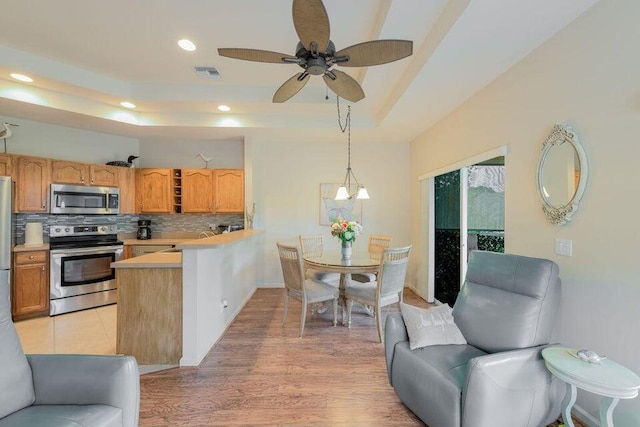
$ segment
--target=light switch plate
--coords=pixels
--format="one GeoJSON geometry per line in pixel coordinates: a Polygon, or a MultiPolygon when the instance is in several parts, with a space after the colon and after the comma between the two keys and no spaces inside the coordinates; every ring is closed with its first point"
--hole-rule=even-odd
{"type": "Polygon", "coordinates": [[[555,241],[555,253],[559,255],[566,256],[572,256],[572,240],[564,239],[560,239],[556,238],[555,241]]]}

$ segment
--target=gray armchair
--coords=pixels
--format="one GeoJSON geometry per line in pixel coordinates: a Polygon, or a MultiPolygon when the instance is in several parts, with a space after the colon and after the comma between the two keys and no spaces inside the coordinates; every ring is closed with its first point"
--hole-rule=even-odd
{"type": "Polygon", "coordinates": [[[546,370],[541,352],[549,342],[559,303],[560,283],[557,264],[548,260],[488,252],[473,251],[470,256],[465,282],[453,308],[454,319],[468,343],[464,345],[439,345],[410,350],[407,332],[400,313],[388,314],[385,326],[385,351],[389,381],[404,404],[430,427],[456,427],[545,426],[556,420],[560,413],[560,405],[564,392],[564,385],[546,370]]]}
{"type": "Polygon", "coordinates": [[[0,427],[10,427],[45,426],[50,427],[67,426],[134,427],[138,425],[140,389],[138,365],[133,357],[123,356],[59,355],[25,355],[10,316],[9,291],[7,286],[0,286],[0,427]]]}

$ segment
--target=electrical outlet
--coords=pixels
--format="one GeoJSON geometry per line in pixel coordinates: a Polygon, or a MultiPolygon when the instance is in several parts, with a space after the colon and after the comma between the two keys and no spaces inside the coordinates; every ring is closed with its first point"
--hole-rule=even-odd
{"type": "Polygon", "coordinates": [[[560,239],[556,238],[555,241],[555,253],[559,255],[566,256],[572,256],[572,240],[564,239],[560,239]]]}

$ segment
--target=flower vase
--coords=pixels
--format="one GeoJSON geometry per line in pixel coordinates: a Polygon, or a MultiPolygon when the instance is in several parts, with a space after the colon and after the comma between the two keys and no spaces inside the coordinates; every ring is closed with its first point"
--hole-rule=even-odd
{"type": "Polygon", "coordinates": [[[341,249],[342,260],[349,260],[351,259],[352,251],[352,241],[344,241],[343,239],[341,249]]]}

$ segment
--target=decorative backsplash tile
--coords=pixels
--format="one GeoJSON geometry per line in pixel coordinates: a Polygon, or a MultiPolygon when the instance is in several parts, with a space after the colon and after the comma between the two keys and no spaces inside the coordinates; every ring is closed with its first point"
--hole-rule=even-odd
{"type": "Polygon", "coordinates": [[[49,242],[49,230],[51,226],[63,224],[68,225],[118,224],[118,233],[134,233],[138,230],[137,223],[138,219],[151,220],[151,232],[200,232],[209,230],[209,224],[222,225],[244,225],[244,214],[156,214],[104,215],[58,215],[29,213],[27,214],[13,214],[13,228],[14,240],[16,244],[23,244],[25,237],[25,224],[29,222],[39,222],[43,224],[43,242],[49,242]]]}

